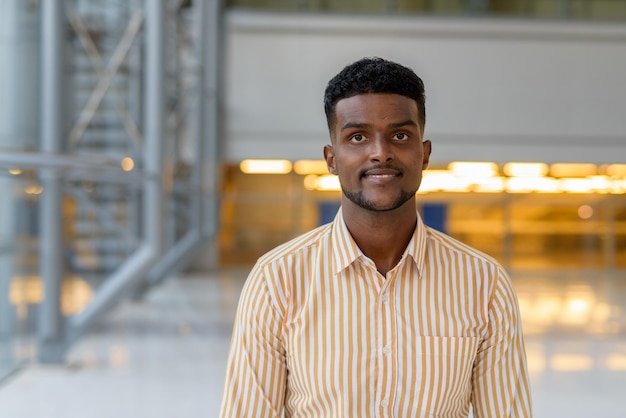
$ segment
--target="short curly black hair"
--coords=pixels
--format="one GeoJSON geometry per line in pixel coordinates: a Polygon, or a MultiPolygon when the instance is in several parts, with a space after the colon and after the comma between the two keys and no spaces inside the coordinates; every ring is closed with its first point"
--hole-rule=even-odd
{"type": "Polygon", "coordinates": [[[334,126],[336,103],[342,99],[361,94],[374,93],[388,93],[401,95],[413,99],[417,104],[421,123],[425,124],[425,90],[423,81],[413,70],[394,62],[377,57],[363,58],[347,66],[328,82],[324,95],[324,108],[329,129],[334,126]]]}

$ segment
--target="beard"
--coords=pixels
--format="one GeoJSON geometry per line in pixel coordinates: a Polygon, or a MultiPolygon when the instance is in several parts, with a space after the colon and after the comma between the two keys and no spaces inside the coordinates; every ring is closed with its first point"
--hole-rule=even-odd
{"type": "Polygon", "coordinates": [[[399,208],[411,199],[415,198],[415,194],[417,193],[417,189],[412,192],[402,190],[396,199],[389,206],[378,206],[375,202],[364,197],[362,190],[357,192],[351,192],[343,189],[342,192],[346,198],[358,206],[369,211],[381,212],[392,211],[399,208]]]}

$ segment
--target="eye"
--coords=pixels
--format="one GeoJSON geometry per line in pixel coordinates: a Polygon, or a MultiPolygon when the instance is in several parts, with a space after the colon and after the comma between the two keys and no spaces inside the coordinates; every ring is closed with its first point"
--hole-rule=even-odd
{"type": "Polygon", "coordinates": [[[401,141],[407,140],[408,139],[408,135],[405,133],[401,133],[403,132],[395,134],[393,138],[396,140],[401,141]]]}
{"type": "Polygon", "coordinates": [[[357,143],[362,142],[364,138],[362,134],[355,134],[350,138],[351,142],[353,142],[357,143]]]}

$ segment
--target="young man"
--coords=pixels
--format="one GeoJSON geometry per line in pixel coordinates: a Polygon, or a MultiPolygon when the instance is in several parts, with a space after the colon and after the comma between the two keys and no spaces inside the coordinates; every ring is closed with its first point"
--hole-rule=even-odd
{"type": "Polygon", "coordinates": [[[472,406],[475,417],[531,417],[530,393],[520,318],[515,294],[506,272],[495,260],[423,224],[414,199],[431,151],[431,143],[423,139],[425,120],[425,99],[423,81],[408,68],[381,58],[363,59],[346,67],[328,83],[325,95],[325,109],[332,144],[323,149],[329,172],[338,175],[342,189],[341,208],[333,223],[323,226],[278,247],[258,260],[244,287],[233,332],[221,413],[222,417],[305,417],[467,417],[472,406]]]}

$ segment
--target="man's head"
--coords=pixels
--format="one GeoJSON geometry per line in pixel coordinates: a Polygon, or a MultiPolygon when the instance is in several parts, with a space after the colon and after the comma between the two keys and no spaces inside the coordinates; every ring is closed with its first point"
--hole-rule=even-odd
{"type": "Polygon", "coordinates": [[[339,100],[361,94],[374,93],[381,93],[396,94],[407,97],[415,101],[418,108],[422,131],[425,123],[425,91],[423,81],[410,69],[394,62],[378,58],[364,58],[347,66],[333,78],[328,83],[324,96],[324,107],[328,125],[331,132],[336,121],[336,105],[339,100]]]}
{"type": "Polygon", "coordinates": [[[332,144],[324,146],[324,156],[330,173],[338,175],[342,190],[342,205],[345,211],[364,209],[369,212],[388,212],[398,209],[414,213],[415,195],[421,182],[423,170],[427,167],[431,150],[430,140],[424,141],[424,88],[421,79],[411,70],[398,64],[377,58],[367,58],[348,66],[329,82],[325,96],[325,105],[332,144]]]}

